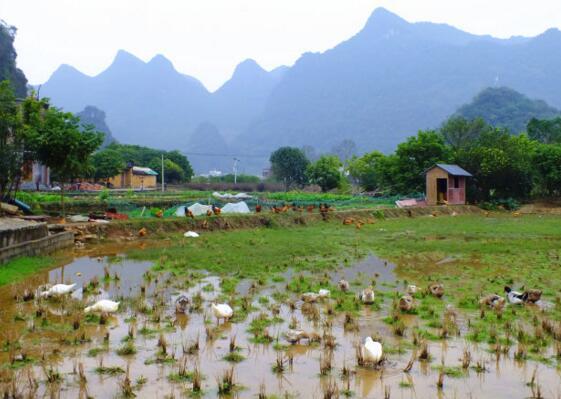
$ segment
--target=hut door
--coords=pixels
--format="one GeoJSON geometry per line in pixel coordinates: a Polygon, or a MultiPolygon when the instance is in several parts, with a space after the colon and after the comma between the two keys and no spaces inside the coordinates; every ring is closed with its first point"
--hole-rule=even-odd
{"type": "Polygon", "coordinates": [[[448,200],[447,196],[448,186],[448,179],[444,178],[438,178],[437,181],[437,203],[443,203],[447,201],[448,200]]]}

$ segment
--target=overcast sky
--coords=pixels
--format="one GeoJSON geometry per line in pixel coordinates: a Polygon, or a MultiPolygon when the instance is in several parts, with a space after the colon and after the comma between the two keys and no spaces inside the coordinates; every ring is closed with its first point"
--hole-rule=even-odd
{"type": "Polygon", "coordinates": [[[32,84],[43,83],[61,63],[69,64],[89,75],[96,75],[108,66],[119,49],[124,49],[147,61],[159,52],[171,60],[177,70],[200,79],[210,90],[214,90],[230,77],[236,65],[247,58],[254,58],[261,66],[269,70],[280,65],[292,65],[303,52],[329,49],[359,31],[375,8],[382,6],[410,21],[427,21],[447,23],[469,32],[506,38],[515,35],[534,36],[552,27],[561,28],[561,0],[260,0],[0,0],[0,18],[19,29],[16,41],[19,64],[32,84]]]}

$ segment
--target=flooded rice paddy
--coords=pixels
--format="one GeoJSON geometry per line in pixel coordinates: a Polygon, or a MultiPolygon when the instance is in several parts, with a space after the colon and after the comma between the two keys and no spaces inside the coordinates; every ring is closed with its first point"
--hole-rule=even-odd
{"type": "MultiPolygon", "coordinates": [[[[320,284],[330,287],[332,296],[311,304],[302,302],[297,289],[308,281],[308,274],[290,270],[272,282],[241,280],[233,290],[223,293],[224,283],[220,277],[198,272],[182,277],[154,271],[150,262],[133,261],[120,254],[109,257],[80,257],[65,266],[38,274],[20,283],[0,288],[1,321],[0,388],[5,397],[105,398],[126,397],[159,398],[200,397],[286,397],[315,398],[351,396],[365,398],[495,398],[558,397],[561,393],[561,380],[557,362],[537,361],[518,356],[516,343],[492,346],[486,342],[475,343],[466,339],[471,321],[479,318],[479,309],[469,314],[450,309],[434,317],[454,320],[446,335],[441,325],[428,326],[420,314],[400,314],[398,323],[390,321],[397,311],[392,304],[408,286],[394,266],[373,256],[319,277],[320,284]],[[357,365],[357,349],[367,335],[384,343],[385,361],[378,367],[357,365]],[[42,284],[74,282],[78,288],[68,297],[59,299],[23,298],[24,291],[35,292],[42,284]],[[108,317],[83,313],[84,306],[103,298],[120,301],[120,311],[108,317]],[[209,307],[212,301],[231,303],[234,310],[234,319],[218,324],[209,307]],[[364,305],[353,298],[370,283],[375,283],[376,299],[374,305],[364,305]],[[286,341],[284,334],[290,327],[306,331],[311,338],[294,345],[286,341]],[[189,310],[186,315],[175,313],[175,300],[180,294],[189,297],[189,310]],[[337,283],[342,277],[350,282],[350,292],[343,294],[337,290],[337,283]],[[424,335],[415,331],[423,324],[424,335]]],[[[556,347],[549,344],[539,352],[543,359],[555,359],[556,347]]],[[[445,308],[446,294],[441,300],[445,308]]]]}

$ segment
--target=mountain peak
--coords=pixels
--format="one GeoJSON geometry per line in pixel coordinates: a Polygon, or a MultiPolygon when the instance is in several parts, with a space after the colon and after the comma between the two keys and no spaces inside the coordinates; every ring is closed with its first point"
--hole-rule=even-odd
{"type": "Polygon", "coordinates": [[[246,59],[238,64],[235,69],[234,74],[234,75],[241,74],[243,75],[259,73],[265,72],[265,71],[255,60],[251,59],[246,59]]]}
{"type": "Polygon", "coordinates": [[[148,63],[148,65],[156,66],[156,67],[160,68],[175,69],[172,64],[171,61],[161,54],[156,54],[148,63]]]}
{"type": "Polygon", "coordinates": [[[375,9],[369,18],[364,28],[372,29],[373,28],[381,29],[379,28],[387,28],[403,26],[403,25],[408,24],[404,19],[397,15],[382,7],[380,7],[375,9]]]}
{"type": "Polygon", "coordinates": [[[370,39],[374,37],[378,37],[389,38],[400,33],[402,31],[409,26],[409,23],[397,15],[384,8],[376,8],[368,19],[363,29],[359,34],[361,36],[370,39]]]}
{"type": "Polygon", "coordinates": [[[144,62],[140,59],[134,55],[126,51],[121,49],[117,53],[115,57],[111,66],[121,66],[128,67],[136,65],[144,64],[144,62]]]}

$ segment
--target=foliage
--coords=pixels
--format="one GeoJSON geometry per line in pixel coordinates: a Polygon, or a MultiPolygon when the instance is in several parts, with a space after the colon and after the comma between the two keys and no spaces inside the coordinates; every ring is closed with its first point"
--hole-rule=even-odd
{"type": "Polygon", "coordinates": [[[341,172],[342,164],[338,157],[331,155],[323,155],[314,164],[309,164],[306,173],[311,183],[319,185],[324,193],[338,187],[342,179],[341,172]]]}
{"type": "Polygon", "coordinates": [[[532,100],[525,96],[509,88],[502,87],[500,88],[488,88],[475,97],[472,103],[465,105],[458,110],[457,114],[471,120],[477,118],[481,118],[494,127],[499,127],[507,129],[512,132],[517,134],[525,131],[528,123],[532,118],[548,119],[560,115],[560,111],[550,106],[542,100],[532,100]]]}
{"type": "Polygon", "coordinates": [[[516,200],[512,198],[507,198],[505,199],[499,199],[482,202],[480,206],[482,209],[489,210],[499,210],[497,209],[511,210],[509,211],[520,209],[520,203],[516,200]]]}
{"type": "Polygon", "coordinates": [[[21,119],[19,114],[15,96],[9,81],[2,81],[0,84],[0,171],[0,199],[8,195],[14,189],[21,175],[21,171],[23,163],[24,144],[21,119]]]}
{"type": "Polygon", "coordinates": [[[365,154],[360,157],[353,157],[349,164],[349,173],[361,187],[368,191],[375,191],[380,185],[380,180],[378,174],[378,162],[385,157],[380,151],[375,151],[365,154]]]}
{"type": "MultiPolygon", "coordinates": [[[[184,181],[185,177],[184,170],[177,164],[170,159],[164,158],[164,167],[165,183],[179,183],[184,181]]],[[[148,166],[155,171],[158,172],[157,181],[161,183],[161,172],[162,174],[161,159],[159,158],[154,158],[149,162],[148,166]]]]}
{"type": "Polygon", "coordinates": [[[488,131],[491,127],[480,117],[470,120],[460,116],[453,116],[442,125],[439,132],[442,134],[447,145],[451,147],[453,151],[459,151],[467,148],[476,140],[477,140],[484,131],[488,131]]]}
{"type": "Polygon", "coordinates": [[[27,92],[27,80],[24,74],[16,65],[16,60],[17,54],[13,45],[17,28],[8,25],[4,22],[0,20],[0,81],[9,80],[17,97],[24,98],[27,92]]]}
{"type": "Polygon", "coordinates": [[[556,143],[561,145],[561,117],[557,117],[557,118],[549,120],[540,120],[533,117],[528,124],[527,129],[528,135],[531,139],[536,140],[542,143],[549,144],[556,143]]]}
{"type": "Polygon", "coordinates": [[[274,177],[284,184],[287,191],[294,185],[301,186],[306,183],[306,170],[309,164],[309,162],[302,150],[292,147],[282,147],[271,154],[270,158],[271,166],[271,171],[274,177]]]}
{"type": "Polygon", "coordinates": [[[538,145],[534,154],[533,163],[536,170],[536,176],[537,192],[548,195],[561,195],[561,144],[551,145],[542,144],[538,145]]]}
{"type": "MultiPolygon", "coordinates": [[[[177,181],[179,182],[190,181],[193,174],[193,170],[188,159],[178,151],[172,151],[168,152],[151,148],[135,145],[112,143],[106,148],[117,151],[121,156],[125,163],[131,162],[138,166],[149,166],[160,173],[161,165],[161,156],[164,155],[164,159],[171,161],[169,178],[166,171],[166,179],[170,179],[169,181],[177,181]],[[180,173],[176,166],[179,166],[182,172],[180,173]]],[[[167,163],[163,166],[167,169],[167,163]]]]}
{"type": "Polygon", "coordinates": [[[533,167],[532,161],[536,143],[528,139],[527,135],[513,136],[507,131],[500,129],[495,129],[484,132],[468,150],[457,152],[456,157],[456,162],[473,174],[474,178],[470,180],[472,194],[477,199],[485,200],[510,197],[521,198],[529,196],[532,188],[533,167]]]}
{"type": "Polygon", "coordinates": [[[430,167],[437,163],[447,163],[451,158],[451,153],[450,148],[445,145],[442,135],[434,131],[421,131],[415,136],[410,137],[403,143],[399,144],[394,155],[379,159],[378,164],[378,171],[380,180],[382,184],[394,193],[408,194],[414,192],[424,191],[425,185],[424,171],[430,167]]]}
{"type": "Polygon", "coordinates": [[[61,197],[62,211],[64,215],[64,183],[70,181],[74,178],[87,175],[90,167],[90,155],[102,144],[104,134],[92,131],[90,127],[80,128],[79,118],[70,113],[64,112],[52,107],[44,112],[39,123],[35,125],[31,140],[31,144],[37,160],[47,166],[62,184],[61,197]]]}
{"type": "Polygon", "coordinates": [[[113,149],[105,149],[95,153],[92,157],[92,165],[94,169],[94,174],[93,174],[96,179],[106,179],[115,176],[121,172],[125,168],[125,163],[120,153],[113,149]]]}

